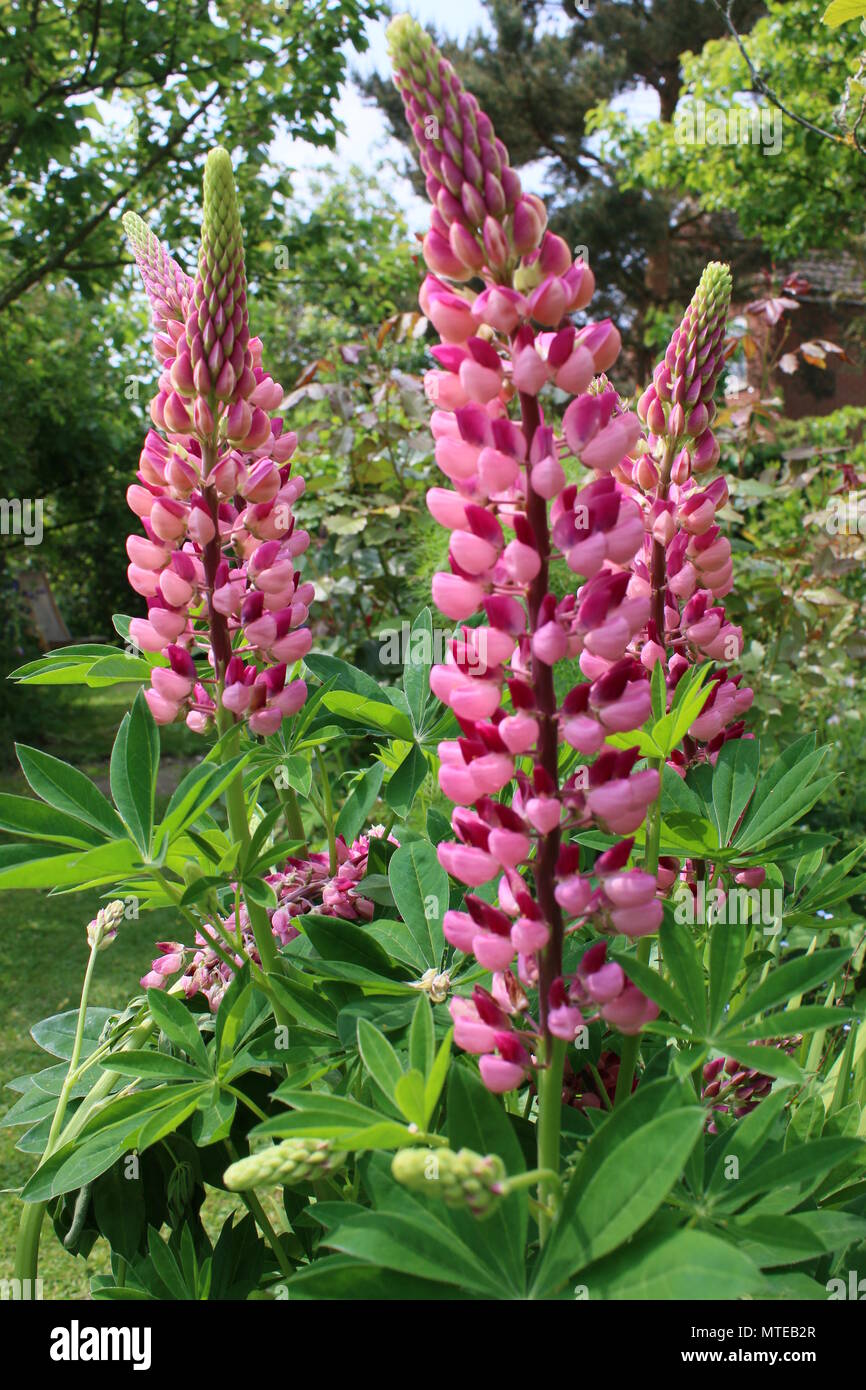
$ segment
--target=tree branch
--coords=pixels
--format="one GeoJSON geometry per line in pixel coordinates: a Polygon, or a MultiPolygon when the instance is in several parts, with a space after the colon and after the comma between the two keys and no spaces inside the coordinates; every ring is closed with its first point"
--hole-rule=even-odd
{"type": "Polygon", "coordinates": [[[770,87],[757,69],[746,48],[742,38],[736,28],[731,17],[732,0],[724,8],[720,0],[713,0],[713,4],[721,16],[736,44],[748,68],[752,81],[753,91],[764,96],[770,103],[796,123],[822,138],[847,147],[848,143],[843,136],[819,126],[791,109],[770,87]]]}

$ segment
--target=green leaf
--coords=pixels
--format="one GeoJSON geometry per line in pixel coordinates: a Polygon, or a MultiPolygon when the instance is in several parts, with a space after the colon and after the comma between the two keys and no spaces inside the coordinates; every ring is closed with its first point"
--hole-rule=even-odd
{"type": "Polygon", "coordinates": [[[745,923],[737,922],[733,923],[717,922],[710,933],[709,970],[709,1028],[712,1035],[724,1018],[725,1010],[732,993],[734,985],[743,963],[747,930],[745,923]]]}
{"type": "Polygon", "coordinates": [[[763,1012],[775,1005],[807,991],[816,985],[833,977],[850,956],[849,948],[838,948],[801,956],[772,969],[764,981],[753,990],[729,1019],[728,1026],[733,1029],[738,1022],[763,1012]]]}
{"type": "MultiPolygon", "coordinates": [[[[289,1283],[292,1298],[298,1300],[358,1301],[364,1300],[404,1302],[408,1300],[423,1301],[458,1299],[465,1297],[458,1289],[391,1270],[386,1270],[369,1263],[338,1254],[317,1257],[314,1263],[301,1266],[289,1283]]],[[[311,1215],[316,1218],[324,1204],[318,1202],[311,1215]]]]}
{"type": "Polygon", "coordinates": [[[395,1086],[394,1099],[401,1112],[408,1122],[415,1125],[423,1131],[426,1123],[425,1106],[425,1090],[424,1077],[421,1071],[414,1068],[400,1077],[395,1086]]]}
{"type": "Polygon", "coordinates": [[[790,1100],[793,1092],[784,1086],[775,1089],[750,1113],[737,1122],[733,1128],[718,1137],[719,1153],[707,1187],[707,1192],[713,1194],[724,1193],[730,1189],[731,1183],[739,1181],[739,1170],[751,1165],[784,1108],[790,1100]],[[728,1176],[729,1171],[733,1172],[735,1167],[737,1172],[737,1177],[728,1176]],[[736,1165],[729,1166],[729,1159],[736,1159],[736,1165]]]}
{"type": "Polygon", "coordinates": [[[215,1039],[218,1056],[221,1063],[231,1060],[241,1040],[257,1020],[266,1012],[262,997],[254,991],[250,983],[250,968],[245,964],[240,971],[236,972],[221,1002],[216,1018],[215,1039]]]}
{"type": "Polygon", "coordinates": [[[822,22],[832,28],[838,27],[850,20],[866,16],[866,0],[832,0],[822,18],[822,22]]]}
{"type": "Polygon", "coordinates": [[[153,1020],[169,1040],[187,1053],[204,1071],[211,1071],[206,1047],[193,1015],[176,996],[165,993],[158,989],[149,988],[147,992],[148,1006],[153,1020]]]}
{"type": "Polygon", "coordinates": [[[804,1079],[802,1071],[794,1059],[781,1049],[770,1046],[761,1046],[752,1042],[739,1033],[725,1031],[720,1036],[719,1045],[744,1067],[757,1069],[769,1075],[793,1082],[800,1082],[804,1079]]]}
{"type": "Polygon", "coordinates": [[[428,968],[426,956],[409,931],[405,923],[390,921],[383,919],[376,919],[365,926],[365,932],[379,942],[392,958],[403,963],[420,974],[428,968]]]}
{"type": "Polygon", "coordinates": [[[454,1028],[450,1028],[442,1042],[426,1079],[424,1100],[425,1110],[425,1128],[429,1125],[447,1077],[449,1068],[454,1028]]]}
{"type": "Polygon", "coordinates": [[[403,1076],[403,1070],[398,1057],[390,1043],[380,1031],[366,1019],[359,1017],[357,1025],[358,1049],[363,1062],[371,1076],[387,1098],[395,1102],[397,1084],[403,1076]]]}
{"type": "Polygon", "coordinates": [[[666,763],[662,769],[662,808],[663,816],[670,809],[690,814],[699,819],[706,817],[707,807],[688,780],[681,777],[666,763]]]}
{"type": "Polygon", "coordinates": [[[776,1011],[751,1024],[735,1028],[737,1035],[746,1040],[756,1040],[787,1037],[795,1034],[808,1033],[815,1030],[842,1025],[858,1017],[853,1010],[817,1005],[806,1005],[795,1008],[776,1011]]]}
{"type": "Polygon", "coordinates": [[[460,1240],[452,1229],[432,1219],[419,1203],[417,1216],[390,1211],[384,1212],[367,1211],[344,1222],[323,1237],[323,1244],[374,1265],[494,1299],[500,1296],[499,1286],[482,1261],[460,1240]]]}
{"type": "Polygon", "coordinates": [[[417,744],[413,744],[404,758],[389,780],[385,789],[384,798],[389,807],[402,819],[407,819],[416,795],[428,774],[428,765],[423,751],[417,744]]]}
{"type": "Polygon", "coordinates": [[[691,934],[686,926],[667,916],[663,922],[659,932],[662,954],[666,969],[688,1007],[691,1019],[699,1033],[705,1029],[707,1021],[707,1006],[703,967],[691,934]]]}
{"type": "Polygon", "coordinates": [[[300,973],[296,971],[290,976],[288,971],[284,974],[268,974],[267,978],[270,986],[277,996],[282,1007],[300,1024],[331,1036],[335,1035],[336,1029],[337,1009],[322,994],[305,983],[300,973]]]}
{"type": "Polygon", "coordinates": [[[252,756],[252,749],[249,753],[233,758],[221,765],[205,762],[196,765],[186,774],[173,793],[162,820],[157,828],[155,842],[157,850],[166,836],[170,842],[189,825],[193,824],[220,796],[235,776],[249,761],[252,756]]]}
{"type": "Polygon", "coordinates": [[[606,1119],[579,1158],[538,1266],[531,1296],[544,1298],[561,1286],[573,1271],[615,1248],[648,1221],[678,1179],[705,1123],[705,1110],[697,1106],[671,1108],[684,1093],[679,1086],[666,1080],[642,1086],[606,1119]]]}
{"type": "Polygon", "coordinates": [[[792,1215],[761,1215],[736,1218],[729,1223],[728,1229],[735,1238],[737,1246],[750,1258],[763,1267],[769,1267],[794,1264],[862,1242],[866,1236],[866,1221],[859,1217],[840,1212],[826,1210],[798,1212],[792,1215]]]}
{"type": "Polygon", "coordinates": [[[748,803],[756,784],[760,759],[760,746],[756,740],[744,739],[733,739],[723,745],[719,753],[713,772],[712,790],[714,814],[722,847],[728,845],[732,837],[736,826],[748,803]]]}
{"type": "Polygon", "coordinates": [[[702,711],[708,695],[705,685],[713,663],[707,663],[701,667],[692,667],[680,681],[675,690],[671,711],[654,724],[651,731],[651,738],[665,759],[679,744],[691,725],[702,711]]]}
{"type": "Polygon", "coordinates": [[[429,808],[426,819],[426,829],[427,837],[435,846],[443,841],[450,839],[453,833],[450,822],[447,817],[435,808],[429,808]]]}
{"type": "MultiPolygon", "coordinates": [[[[51,1016],[36,1023],[30,1030],[32,1037],[39,1047],[52,1055],[67,1061],[71,1059],[78,1020],[79,1010],[75,1009],[51,1016]]],[[[81,1054],[82,1059],[86,1058],[96,1047],[107,1022],[117,1011],[102,1007],[90,1006],[86,1011],[81,1054]]]]}
{"type": "Polygon", "coordinates": [[[124,880],[140,857],[132,842],[126,839],[104,843],[83,853],[77,850],[66,853],[46,846],[39,851],[33,844],[0,846],[0,888],[48,888],[55,891],[67,888],[72,890],[104,883],[116,883],[124,880]]]}
{"type": "Polygon", "coordinates": [[[113,1253],[129,1261],[136,1260],[145,1223],[145,1211],[144,1184],[139,1181],[130,1181],[126,1177],[119,1163],[102,1175],[94,1185],[92,1195],[94,1214],[99,1231],[109,1243],[113,1253]]]}
{"type": "Polygon", "coordinates": [[[34,798],[1,793],[0,798],[0,830],[44,841],[85,848],[102,844],[105,835],[83,821],[34,798]]]}
{"type": "MultiPolygon", "coordinates": [[[[526,1171],[523,1153],[501,1101],[487,1091],[476,1072],[464,1064],[452,1066],[447,1093],[447,1121],[449,1145],[455,1150],[465,1147],[483,1155],[495,1152],[503,1161],[510,1177],[526,1171]]],[[[528,1226],[528,1198],[525,1188],[506,1197],[480,1227],[467,1212],[453,1212],[456,1225],[466,1243],[479,1250],[486,1263],[495,1265],[515,1297],[523,1297],[525,1288],[525,1262],[524,1251],[528,1226]]]]}
{"type": "Polygon", "coordinates": [[[715,1205],[718,1211],[738,1210],[761,1193],[771,1193],[773,1209],[783,1212],[800,1204],[809,1194],[837,1165],[850,1157],[863,1155],[865,1146],[861,1140],[853,1138],[821,1138],[806,1144],[799,1144],[761,1163],[750,1165],[738,1180],[729,1183],[726,1193],[715,1205]]]}
{"type": "Polygon", "coordinates": [[[432,1008],[428,996],[421,992],[416,1006],[409,1032],[409,1059],[410,1067],[419,1070],[425,1078],[432,1068],[435,1054],[435,1040],[432,1008]]]}
{"type": "Polygon", "coordinates": [[[428,841],[421,840],[404,844],[392,856],[389,866],[389,880],[397,909],[423,954],[427,967],[437,967],[446,942],[442,930],[442,921],[449,904],[449,887],[447,874],[438,861],[435,849],[428,841]]]}
{"type": "Polygon", "coordinates": [[[167,1080],[199,1081],[208,1074],[192,1064],[174,1056],[154,1050],[125,1050],[110,1055],[106,1060],[107,1068],[121,1075],[135,1077],[146,1077],[167,1080]]]}
{"type": "Polygon", "coordinates": [[[430,698],[429,678],[433,648],[433,624],[430,609],[425,606],[413,621],[409,638],[409,648],[404,657],[403,672],[403,688],[415,732],[420,733],[423,726],[425,709],[430,698]]]}
{"type": "Polygon", "coordinates": [[[333,681],[339,691],[350,692],[374,702],[382,699],[383,691],[381,685],[369,675],[339,658],[324,653],[312,653],[305,658],[305,666],[323,683],[333,681]]]}
{"type": "Polygon", "coordinates": [[[110,780],[113,799],[135,842],[145,857],[149,855],[153,828],[156,780],[159,758],[159,734],[143,693],[139,691],[132,709],[122,720],[112,751],[110,765],[110,780]]]}
{"type": "Polygon", "coordinates": [[[747,813],[734,842],[740,852],[755,848],[805,814],[828,783],[826,779],[814,781],[814,777],[827,755],[826,747],[805,753],[805,747],[811,742],[802,740],[785,751],[759,781],[747,813]]]}
{"type": "Polygon", "coordinates": [[[83,643],[54,649],[49,653],[11,671],[7,678],[13,680],[18,680],[49,664],[75,663],[86,659],[93,660],[106,656],[118,654],[119,649],[106,644],[91,644],[83,643]]]}
{"type": "Polygon", "coordinates": [[[328,710],[340,716],[387,734],[391,737],[411,742],[413,738],[411,721],[403,712],[391,704],[343,691],[333,691],[323,696],[323,703],[328,710]]]}
{"type": "Polygon", "coordinates": [[[254,1127],[251,1133],[258,1136],[273,1136],[286,1137],[299,1135],[335,1138],[343,1149],[398,1148],[418,1141],[405,1125],[383,1117],[378,1111],[349,1099],[321,1092],[313,1093],[295,1088],[292,1081],[286,1081],[275,1093],[276,1098],[293,1108],[290,1113],[274,1116],[254,1127]]]}
{"type": "Polygon", "coordinates": [[[115,839],[126,838],[126,830],[119,816],[96,786],[82,773],[69,765],[37,749],[16,744],[18,760],[25,778],[36,795],[51,806],[82,821],[115,839]]]}
{"type": "Polygon", "coordinates": [[[763,1281],[760,1271],[747,1255],[730,1243],[703,1231],[678,1230],[643,1237],[594,1266],[582,1275],[590,1300],[640,1300],[715,1301],[734,1300],[762,1293],[763,1281]]]}
{"type": "Polygon", "coordinates": [[[691,1012],[682,997],[669,982],[665,980],[659,971],[644,963],[633,953],[622,939],[614,938],[610,948],[610,955],[622,968],[630,980],[650,998],[674,1020],[686,1023],[691,1022],[691,1012]]]}
{"type": "Polygon", "coordinates": [[[254,877],[244,877],[240,884],[245,901],[267,909],[275,909],[277,905],[276,893],[272,885],[260,878],[254,877]]]}
{"type": "Polygon", "coordinates": [[[307,914],[299,917],[297,921],[317,952],[328,965],[341,962],[362,966],[377,975],[388,977],[393,975],[393,968],[387,954],[375,939],[368,935],[365,929],[345,919],[307,914]]]}
{"type": "Polygon", "coordinates": [[[24,1201],[44,1201],[92,1182],[133,1147],[142,1150],[179,1126],[194,1111],[201,1087],[166,1086],[115,1099],[107,1108],[92,1119],[78,1137],[53,1154],[37,1168],[21,1192],[24,1201]]]}
{"type": "Polygon", "coordinates": [[[356,838],[365,824],[379,793],[384,776],[385,769],[383,764],[377,762],[365,772],[354,785],[339,814],[336,824],[336,833],[343,836],[349,844],[356,838]]]}

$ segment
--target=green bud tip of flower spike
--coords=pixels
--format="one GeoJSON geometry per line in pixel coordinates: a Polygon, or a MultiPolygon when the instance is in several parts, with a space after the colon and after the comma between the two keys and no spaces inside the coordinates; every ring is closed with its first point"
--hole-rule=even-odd
{"type": "Polygon", "coordinates": [[[332,1175],[346,1162],[347,1154],[334,1150],[331,1140],[311,1138],[292,1138],[235,1161],[224,1173],[224,1182],[230,1191],[244,1191],[257,1187],[287,1186],[307,1181],[313,1181],[332,1175]]]}
{"type": "Polygon", "coordinates": [[[192,288],[192,281],[172,257],[165,246],[136,213],[128,211],[121,218],[123,229],[138,266],[147,293],[154,309],[160,318],[180,318],[182,302],[189,294],[192,288]]]}
{"type": "Polygon", "coordinates": [[[392,1174],[396,1180],[416,1194],[441,1198],[450,1207],[466,1207],[477,1219],[490,1216],[504,1193],[506,1170],[502,1160],[495,1154],[483,1156],[465,1148],[455,1152],[447,1148],[412,1148],[399,1149],[392,1162],[392,1174]]]}
{"type": "Polygon", "coordinates": [[[681,326],[688,331],[690,339],[696,341],[711,335],[727,315],[732,289],[732,278],[729,266],[720,262],[711,262],[705,267],[681,326]]]}
{"type": "MultiPolygon", "coordinates": [[[[510,247],[503,239],[503,226],[512,235],[509,219],[521,200],[521,182],[515,170],[509,166],[507,149],[496,137],[492,122],[471,93],[467,92],[452,64],[441,54],[431,36],[409,15],[400,15],[388,26],[387,37],[394,78],[416,143],[428,193],[437,210],[440,224],[435,233],[442,236],[442,221],[449,226],[457,219],[462,229],[463,250],[473,264],[477,256],[467,247],[466,236],[482,237],[486,255],[501,269],[510,247]]],[[[547,218],[540,205],[532,201],[520,211],[516,240],[520,252],[533,250],[547,218]]]]}
{"type": "Polygon", "coordinates": [[[210,151],[205,162],[202,235],[193,301],[186,325],[191,369],[196,393],[203,397],[213,396],[222,402],[248,396],[256,386],[248,358],[249,331],[242,228],[230,155],[219,145],[210,151]]]}
{"type": "Polygon", "coordinates": [[[410,70],[414,67],[420,69],[415,75],[419,83],[424,81],[423,65],[437,62],[439,53],[433,40],[424,28],[410,14],[404,13],[393,18],[386,30],[386,40],[392,65],[410,70]]]}

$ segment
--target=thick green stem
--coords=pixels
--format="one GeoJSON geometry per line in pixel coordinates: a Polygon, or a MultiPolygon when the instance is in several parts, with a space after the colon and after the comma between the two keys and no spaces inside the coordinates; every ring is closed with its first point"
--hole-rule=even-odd
{"type": "MultiPolygon", "coordinates": [[[[623,1102],[630,1096],[640,1050],[640,1034],[624,1037],[620,1058],[620,1065],[615,1093],[615,1105],[623,1102]]],[[[656,874],[658,869],[661,827],[661,795],[648,810],[646,850],[644,864],[648,873],[656,874]]],[[[638,943],[637,958],[642,964],[649,964],[651,953],[651,939],[643,936],[638,943]]],[[[657,767],[661,770],[660,764],[653,763],[657,767]]]]}
{"type": "Polygon", "coordinates": [[[304,827],[300,806],[297,795],[293,788],[278,788],[278,796],[282,806],[288,831],[292,837],[300,841],[303,856],[307,855],[306,833],[304,827]]]}
{"type": "MultiPolygon", "coordinates": [[[[245,901],[262,967],[266,973],[277,970],[278,954],[266,908],[253,902],[247,894],[245,901]]],[[[226,788],[225,793],[229,827],[233,840],[244,849],[249,843],[250,839],[246,805],[243,791],[242,770],[239,771],[226,788]]],[[[223,760],[227,761],[238,754],[240,730],[236,729],[223,745],[223,760]]],[[[219,704],[217,719],[219,732],[222,736],[231,729],[233,720],[231,713],[219,704]]]]}
{"type": "Polygon", "coordinates": [[[546,1174],[539,1180],[538,1195],[541,1209],[538,1216],[539,1242],[543,1245],[549,1232],[552,1218],[551,1207],[558,1197],[560,1188],[559,1180],[562,1089],[566,1045],[564,1041],[551,1035],[548,1039],[547,1065],[538,1073],[538,1097],[537,1144],[538,1168],[546,1174]]]}
{"type": "MultiPolygon", "coordinates": [[[[43,1155],[43,1162],[54,1150],[63,1125],[69,1098],[80,1059],[86,1020],[87,1005],[98,949],[94,944],[90,951],[82,987],[74,1040],[66,1076],[62,1084],[43,1155]]],[[[35,1203],[26,1205],[20,1222],[16,1254],[15,1274],[22,1282],[21,1288],[34,1286],[23,1284],[24,1280],[35,1280],[38,1269],[39,1242],[47,1203],[35,1203]]]]}
{"type": "MultiPolygon", "coordinates": [[[[255,1190],[248,1190],[240,1194],[248,1210],[273,1251],[283,1274],[291,1278],[295,1271],[287,1256],[255,1190]]],[[[226,1139],[225,1146],[233,1162],[238,1161],[239,1155],[233,1143],[226,1139]]]]}
{"type": "MultiPolygon", "coordinates": [[[[20,1222],[14,1274],[24,1287],[32,1287],[37,1276],[40,1235],[47,1204],[43,1202],[26,1203],[20,1222]]],[[[110,1092],[118,1078],[119,1073],[105,1071],[95,1084],[64,1129],[57,1123],[57,1110],[41,1164],[55,1151],[76,1137],[80,1133],[93,1110],[110,1092]]],[[[123,1050],[138,1049],[147,1038],[156,1025],[149,1019],[132,1032],[123,1045],[123,1050]]],[[[66,1102],[62,1092],[57,1107],[65,1112],[66,1102]]],[[[83,1031],[81,1011],[79,1017],[79,1029],[83,1031]]],[[[84,984],[90,989],[87,975],[84,984]]],[[[81,995],[86,1004],[84,989],[81,995]]]]}
{"type": "Polygon", "coordinates": [[[558,1172],[548,1169],[535,1168],[514,1176],[507,1178],[502,1185],[503,1195],[509,1195],[514,1192],[532,1186],[543,1181],[551,1184],[557,1193],[561,1193],[562,1185],[558,1172]]]}
{"type": "Polygon", "coordinates": [[[322,782],[322,791],[325,827],[327,836],[329,852],[329,865],[331,876],[337,872],[336,834],[336,824],[330,782],[322,753],[317,749],[315,755],[322,782]]]}

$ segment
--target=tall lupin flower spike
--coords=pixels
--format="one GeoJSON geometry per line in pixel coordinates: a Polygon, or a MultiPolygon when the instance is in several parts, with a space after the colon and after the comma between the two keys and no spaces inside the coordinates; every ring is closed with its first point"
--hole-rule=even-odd
{"type": "Polygon", "coordinates": [[[270,734],[305,702],[304,680],[287,678],[289,669],[308,652],[311,642],[305,623],[314,586],[302,583],[294,562],[310,542],[306,532],[296,529],[292,507],[304,490],[303,478],[291,477],[290,461],[298,439],[269,414],[280,405],[284,392],[261,367],[261,340],[250,338],[242,234],[230,158],[220,147],[209,153],[205,167],[202,239],[195,281],[186,276],[163,246],[133,213],[123,219],[151,304],[155,328],[154,349],[162,371],[150,412],[155,426],[144,442],[137,482],[128,489],[129,506],[141,519],[145,534],[128,537],[129,582],[148,602],[148,616],[131,622],[130,636],[142,649],[162,653],[169,665],[156,668],[146,697],[157,723],[171,722],[183,712],[190,727],[202,733],[215,718],[222,728],[242,718],[254,734],[270,734]],[[210,670],[197,668],[194,657],[203,654],[210,670]]]}
{"type": "Polygon", "coordinates": [[[720,452],[711,428],[715,412],[713,393],[724,362],[723,338],[731,291],[729,267],[716,262],[707,265],[691,302],[636,409],[647,430],[643,453],[617,470],[622,483],[631,485],[646,511],[648,532],[643,555],[635,562],[635,590],[651,598],[652,619],[639,655],[647,670],[663,659],[670,698],[691,663],[709,660],[723,663],[710,673],[708,698],[689,731],[683,752],[676,751],[671,764],[683,774],[694,757],[714,757],[725,740],[743,735],[741,717],[752,704],[752,691],[727,669],[742,654],[743,632],[726,618],[724,607],[718,603],[734,586],[730,544],[716,521],[716,513],[727,503],[728,489],[722,476],[705,485],[697,480],[714,469],[720,452]]]}
{"type": "Polygon", "coordinates": [[[467,893],[464,910],[445,914],[445,937],[494,973],[493,991],[451,1001],[458,1042],[480,1056],[481,1076],[492,1091],[519,1087],[538,1060],[559,1095],[563,1043],[573,1039],[590,1009],[634,1033],[658,1011],[616,968],[597,967],[607,987],[593,995],[580,973],[565,981],[561,959],[567,921],[640,936],[657,929],[661,915],[655,873],[627,867],[634,841],[622,840],[600,858],[591,877],[581,874],[580,849],[562,838],[570,829],[595,825],[620,836],[637,830],[660,789],[657,769],[634,770],[638,750],[602,748],[607,732],[637,729],[651,712],[647,671],[635,655],[651,612],[648,593],[631,593],[628,565],[645,543],[642,504],[612,473],[641,439],[641,424],[602,377],[618,356],[620,336],[609,320],[577,329],[567,316],[587,304],[595,287],[591,273],[547,227],[541,200],[524,196],[491,123],[419,26],[404,16],[388,29],[396,80],[415,136],[434,209],[423,252],[432,273],[421,286],[420,305],[441,336],[425,386],[434,404],[435,458],[450,486],[430,489],[427,506],[450,534],[449,570],[433,577],[433,598],[440,610],[458,624],[480,612],[482,624],[463,628],[431,676],[431,688],[457,715],[462,737],[440,744],[440,787],[456,805],[451,821],[457,842],[438,847],[442,866],[470,888],[498,879],[498,905],[467,893]],[[557,703],[552,675],[556,662],[579,655],[599,664],[597,676],[557,703]],[[576,396],[565,415],[563,441],[545,421],[539,394],[548,383],[576,396]],[[561,599],[550,590],[549,565],[555,548],[587,583],[561,599]],[[559,742],[598,754],[593,765],[560,779],[559,742]],[[567,486],[562,460],[568,451],[593,472],[585,487],[567,486]],[[511,1020],[526,1018],[525,987],[539,987],[539,1020],[517,1030],[511,1020]],[[485,283],[477,295],[448,283],[476,275],[485,283]],[[496,797],[516,776],[517,790],[510,806],[496,797]],[[519,871],[526,864],[535,888],[519,871]]]}

